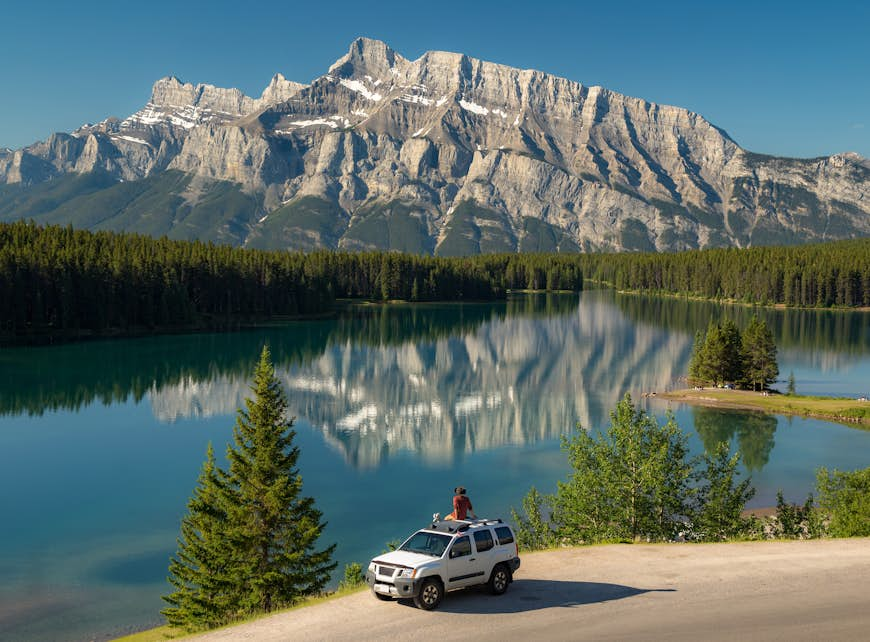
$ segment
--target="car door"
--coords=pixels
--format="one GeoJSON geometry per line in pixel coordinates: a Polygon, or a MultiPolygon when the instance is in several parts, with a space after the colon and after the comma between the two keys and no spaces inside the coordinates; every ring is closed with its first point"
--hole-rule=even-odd
{"type": "Polygon", "coordinates": [[[447,589],[459,588],[465,586],[480,583],[484,574],[483,563],[472,546],[471,538],[466,535],[455,539],[448,553],[447,564],[447,589]]]}

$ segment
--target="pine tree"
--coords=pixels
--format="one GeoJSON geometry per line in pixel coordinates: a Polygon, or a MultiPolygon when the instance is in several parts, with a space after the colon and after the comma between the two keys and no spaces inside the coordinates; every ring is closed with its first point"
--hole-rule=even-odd
{"type": "Polygon", "coordinates": [[[723,384],[726,380],[725,376],[729,368],[730,357],[726,338],[723,333],[722,326],[711,322],[708,328],[698,354],[696,369],[697,374],[700,379],[715,385],[723,384]]]}
{"type": "Polygon", "coordinates": [[[704,354],[705,341],[706,339],[704,333],[698,331],[695,336],[692,356],[690,362],[688,372],[688,377],[689,383],[696,385],[704,383],[704,377],[701,375],[703,366],[702,361],[704,354]]]}
{"type": "Polygon", "coordinates": [[[744,378],[742,339],[739,329],[733,320],[726,318],[721,327],[721,334],[723,350],[723,359],[721,377],[723,383],[738,383],[744,378]]]}
{"type": "Polygon", "coordinates": [[[245,399],[245,409],[239,409],[234,430],[234,445],[228,446],[229,476],[232,483],[228,513],[238,566],[234,570],[237,584],[241,589],[241,607],[247,611],[270,611],[277,607],[292,604],[302,596],[322,591],[336,564],[330,560],[336,545],[315,551],[316,543],[325,526],[321,512],[314,507],[314,498],[302,496],[302,479],[297,468],[299,450],[293,443],[295,432],[286,418],[287,400],[273,369],[268,348],[264,347],[254,378],[252,399],[245,399]]]}
{"type": "Polygon", "coordinates": [[[776,381],[779,371],[776,358],[777,350],[772,333],[764,321],[759,320],[757,316],[753,316],[742,337],[742,350],[744,362],[744,380],[755,390],[764,390],[772,383],[776,381]]]}
{"type": "Polygon", "coordinates": [[[233,584],[228,575],[231,565],[231,552],[226,539],[227,521],[221,472],[215,464],[213,447],[209,443],[204,464],[192,497],[188,503],[188,514],[182,521],[177,553],[170,561],[168,581],[176,588],[175,592],[162,598],[172,606],[161,611],[170,625],[191,631],[220,625],[227,621],[235,611],[235,593],[233,584]]]}

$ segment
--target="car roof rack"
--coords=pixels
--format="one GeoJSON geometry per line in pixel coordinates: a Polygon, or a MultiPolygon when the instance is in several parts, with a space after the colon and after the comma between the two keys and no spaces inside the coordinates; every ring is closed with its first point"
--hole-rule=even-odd
{"type": "Polygon", "coordinates": [[[504,523],[501,518],[493,519],[480,518],[471,520],[447,520],[432,522],[430,529],[442,532],[454,533],[467,531],[470,527],[478,526],[498,524],[504,523]]]}

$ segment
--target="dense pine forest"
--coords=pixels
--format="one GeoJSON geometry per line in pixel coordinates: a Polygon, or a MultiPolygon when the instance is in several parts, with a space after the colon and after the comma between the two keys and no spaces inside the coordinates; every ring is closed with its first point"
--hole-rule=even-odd
{"type": "Polygon", "coordinates": [[[584,254],[503,254],[456,258],[431,257],[390,252],[340,252],[324,250],[310,253],[256,250],[119,233],[78,231],[67,227],[44,227],[21,222],[0,225],[0,338],[8,341],[197,328],[224,328],[277,316],[298,316],[331,313],[336,299],[431,301],[476,301],[502,299],[510,289],[581,290],[585,276],[621,290],[682,294],[706,298],[807,307],[870,306],[870,239],[793,247],[706,250],[675,253],[584,254]]]}
{"type": "Polygon", "coordinates": [[[591,254],[582,256],[580,264],[586,277],[604,282],[620,290],[686,294],[703,298],[733,300],[764,305],[783,304],[788,306],[817,307],[843,306],[854,307],[870,306],[870,238],[820,244],[783,247],[764,247],[699,250],[676,253],[591,254]]]}
{"type": "Polygon", "coordinates": [[[254,250],[120,233],[79,231],[66,227],[43,227],[23,222],[0,225],[0,337],[10,340],[193,328],[222,328],[271,317],[324,314],[332,311],[336,297],[381,301],[399,299],[411,301],[477,301],[503,299],[510,288],[581,290],[583,278],[575,257],[555,255],[508,255],[461,258],[441,258],[382,252],[353,253],[324,251],[310,253],[254,250]]]}

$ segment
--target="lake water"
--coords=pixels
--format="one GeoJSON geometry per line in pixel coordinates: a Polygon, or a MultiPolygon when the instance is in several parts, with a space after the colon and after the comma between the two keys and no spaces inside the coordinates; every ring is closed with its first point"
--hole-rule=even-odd
{"type": "MultiPolygon", "coordinates": [[[[607,424],[609,412],[626,391],[662,419],[668,404],[640,395],[676,387],[687,368],[695,331],[726,315],[745,325],[751,312],[746,308],[591,291],[578,296],[524,296],[495,304],[366,306],[347,309],[336,319],[296,323],[230,334],[204,334],[88,342],[62,346],[0,350],[0,639],[99,639],[160,624],[167,565],[209,441],[222,454],[263,344],[268,342],[295,416],[305,494],[313,495],[329,523],[323,543],[338,542],[339,574],[346,562],[367,560],[427,521],[434,511],[449,512],[453,486],[465,484],[479,514],[507,517],[532,484],[547,493],[569,472],[558,439],[579,424],[593,429],[607,424]]],[[[805,419],[672,406],[695,454],[724,438],[741,450],[757,491],[752,506],[772,506],[778,488],[792,501],[802,501],[812,489],[817,466],[853,469],[870,465],[870,431],[805,419]]],[[[766,310],[761,312],[776,334],[782,380],[793,371],[799,394],[870,395],[870,315],[853,312],[766,310]]]]}

